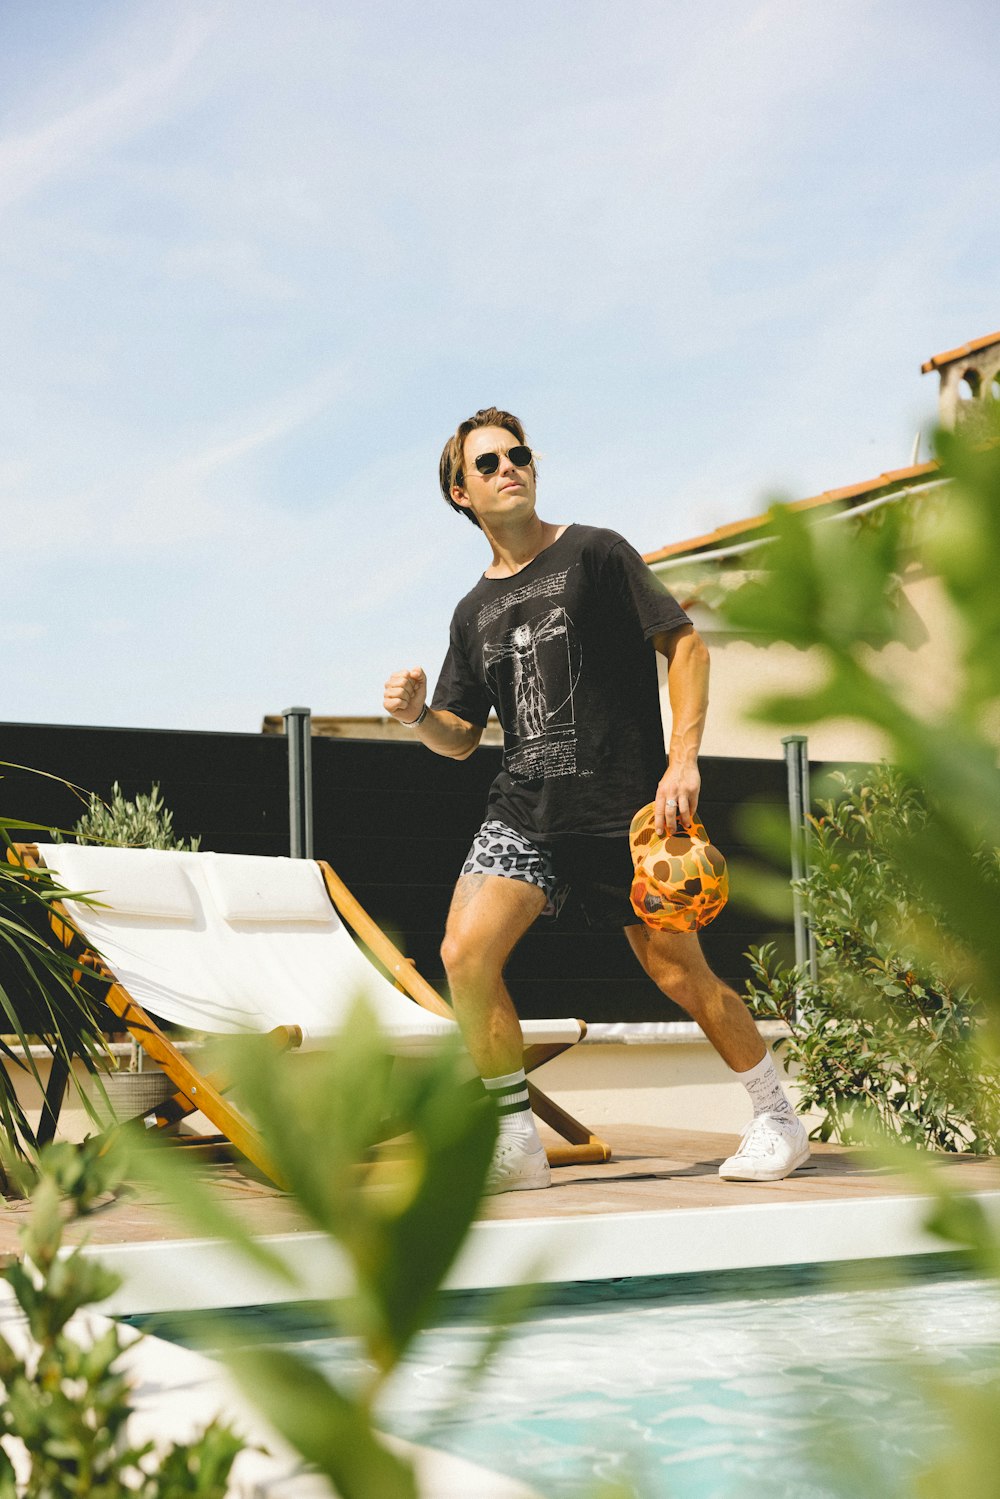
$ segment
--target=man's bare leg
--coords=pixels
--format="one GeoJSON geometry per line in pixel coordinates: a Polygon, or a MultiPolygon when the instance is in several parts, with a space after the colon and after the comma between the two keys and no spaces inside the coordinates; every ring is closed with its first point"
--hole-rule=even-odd
{"type": "Polygon", "coordinates": [[[516,1012],[501,975],[515,946],[545,908],[546,896],[538,886],[521,881],[487,874],[464,874],[459,878],[452,899],[441,951],[457,1019],[467,1048],[481,1077],[491,1077],[516,1071],[523,1065],[523,1039],[516,1012]]]}
{"type": "Polygon", "coordinates": [[[662,991],[690,1014],[747,1090],[755,1113],[736,1153],[721,1164],[720,1174],[724,1179],[768,1181],[783,1178],[805,1162],[809,1155],[808,1138],[781,1086],[769,1054],[746,1007],[737,994],[710,971],[696,934],[659,932],[644,926],[629,926],[625,933],[642,966],[662,991]]]}
{"type": "Polygon", "coordinates": [[[456,1015],[472,1058],[496,1104],[499,1131],[496,1149],[485,1183],[487,1193],[548,1187],[549,1167],[531,1110],[523,1065],[523,1039],[519,1021],[501,975],[513,948],[544,908],[546,897],[538,886],[486,873],[461,875],[454,893],[442,949],[456,1015]]]}
{"type": "Polygon", "coordinates": [[[644,925],[626,927],[626,936],[640,963],[662,992],[683,1008],[700,1025],[706,1036],[730,1068],[737,1072],[745,1072],[764,1059],[766,1048],[745,1005],[736,992],[722,982],[709,968],[695,933],[658,932],[644,925]]]}

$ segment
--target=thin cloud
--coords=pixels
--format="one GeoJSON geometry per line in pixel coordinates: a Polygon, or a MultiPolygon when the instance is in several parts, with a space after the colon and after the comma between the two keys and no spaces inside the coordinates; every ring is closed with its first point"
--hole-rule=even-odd
{"type": "Polygon", "coordinates": [[[155,65],[133,67],[123,80],[83,102],[57,115],[33,130],[0,139],[0,209],[7,208],[76,168],[83,161],[149,126],[172,105],[172,92],[211,37],[216,25],[215,12],[185,16],[164,59],[155,65]]]}
{"type": "Polygon", "coordinates": [[[122,507],[118,544],[133,550],[175,548],[190,541],[265,522],[272,533],[281,526],[280,509],[259,503],[252,480],[237,481],[238,493],[216,492],[214,485],[240,471],[248,459],[276,445],[330,409],[349,387],[346,368],[326,371],[263,408],[247,414],[193,452],[159,470],[140,485],[134,504],[122,507]],[[253,517],[249,512],[262,509],[267,513],[253,517]]]}
{"type": "Polygon", "coordinates": [[[166,274],[174,279],[214,284],[231,294],[252,302],[287,302],[301,296],[301,290],[287,277],[267,270],[261,249],[246,239],[228,238],[180,246],[169,251],[164,258],[163,267],[166,274]]]}
{"type": "Polygon", "coordinates": [[[42,555],[51,560],[99,538],[105,554],[146,555],[171,550],[254,523],[250,512],[257,509],[256,524],[273,528],[281,525],[281,509],[260,503],[252,476],[239,479],[240,467],[328,411],[350,388],[347,368],[339,367],[323,372],[264,405],[237,415],[191,450],[153,468],[132,457],[128,473],[118,475],[114,486],[92,486],[85,491],[48,495],[44,503],[10,493],[4,503],[5,543],[22,555],[42,555]],[[237,486],[235,493],[226,487],[227,480],[237,486]]]}

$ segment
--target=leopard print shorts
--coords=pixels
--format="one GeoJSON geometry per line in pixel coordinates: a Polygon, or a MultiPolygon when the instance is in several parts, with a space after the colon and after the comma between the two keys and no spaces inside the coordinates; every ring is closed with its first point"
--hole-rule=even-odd
{"type": "Polygon", "coordinates": [[[568,884],[560,882],[554,871],[551,852],[498,820],[486,820],[473,841],[462,869],[461,874],[487,874],[514,879],[539,887],[546,896],[546,904],[541,915],[553,917],[557,916],[569,891],[568,884]]]}

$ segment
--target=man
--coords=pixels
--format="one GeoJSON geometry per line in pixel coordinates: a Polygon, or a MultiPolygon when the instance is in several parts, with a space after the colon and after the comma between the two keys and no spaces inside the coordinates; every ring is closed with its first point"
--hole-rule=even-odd
{"type": "Polygon", "coordinates": [[[492,707],[506,734],[503,766],[491,789],[484,823],[473,843],[453,895],[442,951],[455,1011],[474,1064],[499,1105],[500,1134],[487,1185],[492,1192],[548,1186],[549,1168],[528,1103],[519,1021],[501,975],[515,945],[540,915],[555,915],[571,886],[593,927],[622,929],[640,963],[661,990],[690,1014],[747,1088],[755,1112],[735,1154],[719,1168],[724,1179],[774,1181],[808,1159],[807,1135],[781,1088],[770,1056],[742,1000],[709,970],[696,934],[653,931],[638,921],[628,900],[632,869],[627,833],[633,813],[655,796],[657,832],[672,832],[695,814],[700,790],[698,755],[707,710],[708,652],[684,612],[627,542],[611,530],[546,522],[536,514],[536,466],[519,419],[489,407],[461,424],[442,452],[439,481],[446,501],[481,530],[493,553],[489,568],[453,612],[449,647],[431,705],[422,668],[394,673],[385,686],[384,708],[438,754],[463,760],[476,750],[492,707]],[[666,770],[654,651],[667,658],[672,727],[666,770]]]}

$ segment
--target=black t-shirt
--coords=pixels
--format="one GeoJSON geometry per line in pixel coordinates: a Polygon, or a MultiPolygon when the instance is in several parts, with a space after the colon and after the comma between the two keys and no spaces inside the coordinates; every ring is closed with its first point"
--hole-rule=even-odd
{"type": "Polygon", "coordinates": [[[487,813],[543,845],[571,834],[618,835],[626,831],[637,808],[652,799],[666,764],[652,636],[690,624],[689,618],[628,543],[614,531],[574,524],[513,577],[497,579],[483,577],[458,605],[452,618],[449,647],[431,704],[482,727],[494,708],[506,735],[503,766],[490,790],[487,813]]]}

